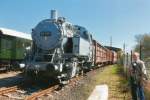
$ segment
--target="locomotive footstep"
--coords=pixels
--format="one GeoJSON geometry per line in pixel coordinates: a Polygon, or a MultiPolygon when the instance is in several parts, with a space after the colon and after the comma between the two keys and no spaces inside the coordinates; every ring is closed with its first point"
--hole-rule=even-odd
{"type": "Polygon", "coordinates": [[[17,90],[15,91],[23,94],[27,92],[20,90],[17,90]]]}

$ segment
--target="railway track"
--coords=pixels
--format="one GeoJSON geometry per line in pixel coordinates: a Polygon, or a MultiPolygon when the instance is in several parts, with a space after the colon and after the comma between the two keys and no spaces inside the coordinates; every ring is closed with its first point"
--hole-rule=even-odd
{"type": "Polygon", "coordinates": [[[15,99],[19,100],[17,99],[23,99],[23,97],[15,96],[11,95],[15,93],[18,94],[20,94],[26,96],[25,93],[27,92],[21,89],[26,89],[23,87],[25,87],[29,88],[26,86],[31,86],[32,82],[27,81],[27,83],[25,80],[21,80],[23,81],[16,84],[13,86],[5,88],[1,87],[3,88],[0,88],[0,96],[3,97],[7,97],[10,99],[8,100],[13,99],[14,100],[15,99]]]}
{"type": "Polygon", "coordinates": [[[4,95],[4,94],[16,91],[18,88],[18,86],[14,86],[4,89],[0,90],[0,95],[4,95]]]}
{"type": "MultiPolygon", "coordinates": [[[[47,94],[50,94],[55,91],[59,89],[58,88],[62,87],[59,85],[55,85],[44,89],[42,89],[38,91],[33,92],[31,95],[27,95],[24,93],[20,93],[23,95],[24,95],[25,98],[21,98],[21,96],[20,99],[29,100],[36,100],[38,98],[43,96],[47,94]]],[[[1,89],[0,92],[0,96],[9,97],[10,100],[13,99],[17,99],[20,97],[14,96],[9,96],[13,93],[17,93],[19,91],[23,91],[21,90],[20,90],[20,86],[24,86],[22,85],[17,85],[10,87],[1,89]]],[[[74,86],[75,85],[78,80],[79,82],[80,77],[76,77],[76,78],[71,79],[69,83],[66,85],[74,86]]]]}
{"type": "MultiPolygon", "coordinates": [[[[60,85],[56,84],[58,85],[52,85],[54,86],[42,88],[40,86],[40,89],[33,92],[28,93],[30,94],[25,94],[30,91],[26,90],[26,88],[30,88],[32,86],[29,84],[31,84],[36,87],[36,85],[34,84],[32,84],[32,82],[27,84],[30,86],[24,88],[22,89],[26,91],[23,92],[21,88],[25,86],[23,85],[27,85],[26,81],[25,83],[24,81],[23,84],[17,85],[11,87],[0,89],[0,96],[8,97],[10,99],[8,100],[14,99],[12,100],[16,99],[18,100],[18,97],[19,99],[28,100],[36,100],[37,98],[41,98],[48,94],[48,95],[50,94],[51,96],[51,93],[59,92],[59,90],[62,90],[58,88],[60,88],[60,85]],[[24,96],[19,97],[20,93],[22,95],[24,96]],[[13,96],[14,93],[18,95],[13,96]],[[17,92],[20,91],[22,92],[17,92]]],[[[65,86],[68,86],[72,88],[77,85],[79,81],[83,78],[85,77],[81,75],[82,76],[78,76],[68,81],[70,82],[65,86]]]]}
{"type": "Polygon", "coordinates": [[[42,90],[38,92],[34,93],[30,96],[24,99],[27,100],[36,100],[36,98],[40,97],[48,93],[55,91],[59,86],[60,85],[56,85],[54,86],[53,86],[44,90],[42,90]]]}
{"type": "MultiPolygon", "coordinates": [[[[49,95],[50,94],[51,96],[51,93],[55,93],[55,90],[57,94],[59,91],[57,90],[59,87],[59,85],[54,85],[56,86],[52,86],[48,88],[37,91],[36,91],[30,95],[26,95],[26,93],[19,93],[19,94],[18,96],[18,91],[22,91],[17,87],[19,86],[14,86],[12,87],[0,90],[0,96],[7,98],[9,98],[9,100],[13,100],[11,99],[15,100],[16,98],[16,100],[20,99],[21,100],[38,100],[36,99],[41,98],[48,94],[49,95]],[[20,95],[19,97],[20,94],[25,95],[21,97],[20,95]],[[15,96],[12,95],[15,93],[15,96]]],[[[75,86],[77,81],[79,80],[74,79],[76,80],[72,80],[67,86],[69,85],[71,88],[75,86]]]]}
{"type": "MultiPolygon", "coordinates": [[[[47,94],[49,94],[55,91],[60,87],[62,86],[58,85],[55,85],[53,86],[48,88],[35,93],[34,93],[26,98],[24,99],[27,100],[36,100],[38,98],[47,94]]],[[[70,80],[70,82],[66,85],[72,86],[72,87],[76,85],[76,83],[83,77],[79,76],[81,77],[76,77],[70,80]]]]}

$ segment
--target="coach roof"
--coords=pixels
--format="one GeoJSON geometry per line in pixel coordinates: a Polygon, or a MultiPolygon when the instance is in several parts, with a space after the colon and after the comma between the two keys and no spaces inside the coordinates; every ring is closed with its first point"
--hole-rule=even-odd
{"type": "Polygon", "coordinates": [[[31,35],[32,34],[28,34],[26,33],[20,32],[13,30],[5,28],[0,28],[0,30],[1,34],[6,35],[17,37],[27,39],[32,40],[31,35]]]}

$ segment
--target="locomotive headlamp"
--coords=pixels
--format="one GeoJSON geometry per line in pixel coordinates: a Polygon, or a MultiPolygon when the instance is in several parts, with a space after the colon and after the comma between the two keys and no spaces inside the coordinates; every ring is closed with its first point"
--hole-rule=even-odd
{"type": "Polygon", "coordinates": [[[58,65],[54,65],[55,70],[59,70],[57,71],[62,72],[62,64],[56,64],[58,65]]]}
{"type": "Polygon", "coordinates": [[[58,70],[58,66],[56,65],[54,65],[55,70],[58,70]]]}
{"type": "Polygon", "coordinates": [[[20,65],[20,68],[24,68],[25,66],[24,62],[23,64],[22,62],[20,65]]]}
{"type": "Polygon", "coordinates": [[[66,67],[69,67],[69,64],[66,64],[66,67]]]}
{"type": "Polygon", "coordinates": [[[35,65],[36,69],[37,68],[41,67],[39,65],[35,65]]]}

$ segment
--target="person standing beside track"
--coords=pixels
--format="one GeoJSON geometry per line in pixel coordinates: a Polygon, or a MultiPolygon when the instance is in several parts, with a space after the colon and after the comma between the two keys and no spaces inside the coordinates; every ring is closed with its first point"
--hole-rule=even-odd
{"type": "Polygon", "coordinates": [[[130,77],[131,90],[132,96],[132,100],[145,100],[143,85],[145,79],[147,79],[146,70],[144,62],[141,60],[140,61],[139,54],[140,53],[134,52],[132,56],[133,60],[133,62],[131,64],[130,69],[129,67],[130,77]]]}

